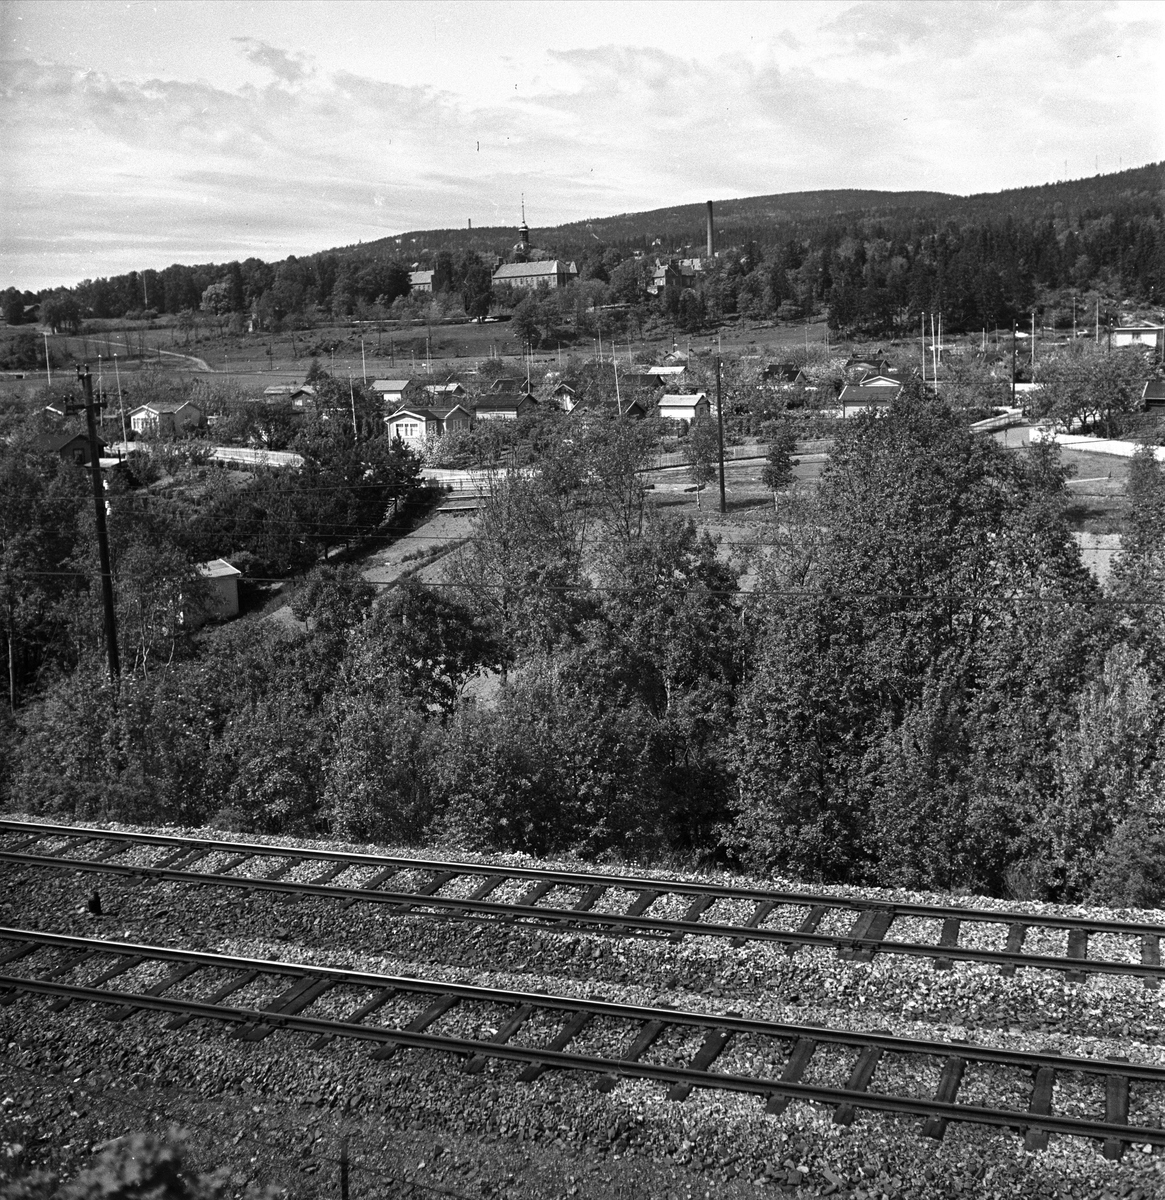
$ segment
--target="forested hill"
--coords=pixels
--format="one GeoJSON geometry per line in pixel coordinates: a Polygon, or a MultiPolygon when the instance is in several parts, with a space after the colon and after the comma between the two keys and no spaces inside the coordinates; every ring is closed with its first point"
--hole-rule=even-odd
{"type": "MultiPolygon", "coordinates": [[[[918,227],[990,222],[1054,220],[1071,223],[1100,217],[1117,209],[1144,215],[1159,215],[1165,195],[1165,163],[1156,163],[1112,174],[967,196],[925,191],[897,192],[852,189],[811,191],[722,200],[713,196],[718,245],[725,246],[756,242],[764,246],[812,236],[829,226],[888,227],[894,232],[916,232],[918,227]]],[[[658,237],[666,250],[704,245],[705,204],[694,203],[531,229],[534,243],[565,253],[582,253],[597,241],[626,248],[650,249],[658,237]]],[[[514,241],[514,228],[492,227],[477,229],[421,229],[357,246],[338,247],[335,253],[360,256],[467,250],[505,252],[514,241]]]]}

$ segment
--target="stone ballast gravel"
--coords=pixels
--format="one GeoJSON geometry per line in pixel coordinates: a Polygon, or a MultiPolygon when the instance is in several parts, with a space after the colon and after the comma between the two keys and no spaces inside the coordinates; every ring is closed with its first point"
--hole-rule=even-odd
{"type": "MultiPolygon", "coordinates": [[[[281,1033],[259,1043],[238,1043],[225,1027],[194,1021],[178,1032],[163,1032],[158,1013],[111,1025],[84,1005],[49,1015],[44,999],[24,997],[0,1011],[0,1035],[14,1054],[41,1064],[64,1057],[116,1082],[138,1072],[165,1079],[171,1106],[245,1107],[258,1097],[266,1121],[302,1142],[304,1098],[322,1096],[309,1111],[343,1115],[363,1128],[362,1145],[387,1143],[383,1161],[399,1159],[406,1138],[457,1143],[425,1176],[474,1180],[471,1194],[618,1196],[618,1180],[636,1179],[636,1195],[747,1195],[760,1185],[779,1195],[871,1197],[1165,1195],[1164,1159],[1132,1147],[1118,1164],[1104,1160],[1097,1144],[1052,1135],[1047,1151],[1032,1153],[1010,1132],[953,1124],[940,1144],[919,1136],[917,1120],[860,1112],[851,1127],[836,1126],[829,1111],[795,1102],[776,1118],[754,1097],[696,1090],[684,1104],[669,1102],[663,1084],[625,1080],[605,1096],[582,1073],[548,1072],[532,1084],[517,1084],[515,1065],[491,1062],[480,1076],[466,1077],[452,1057],[402,1050],[382,1064],[352,1044],[306,1053],[310,1037],[281,1033]],[[522,1152],[523,1171],[503,1170],[522,1152]]],[[[1099,1058],[1114,1055],[1165,1065],[1165,996],[1136,978],[1098,977],[1072,984],[1061,973],[1021,969],[1011,978],[986,965],[956,962],[950,971],[935,971],[927,960],[881,956],[870,963],[841,962],[831,950],[751,943],[737,949],[722,939],[649,940],[390,914],[380,906],[304,900],[167,883],[140,887],[99,880],[110,917],[94,922],[82,909],[94,877],[39,870],[10,876],[0,888],[0,923],[120,940],[168,944],[223,953],[564,994],[837,1027],[1099,1058]]],[[[867,889],[810,887],[788,880],[603,866],[604,873],[828,893],[839,897],[1165,923],[1161,911],[1107,910],[867,889]]],[[[335,842],[170,828],[144,831],[331,850],[412,856],[408,848],[339,845],[335,842]]],[[[938,1086],[934,1062],[890,1055],[877,1075],[927,1096],[938,1086]]],[[[586,870],[587,863],[536,861],[520,855],[482,855],[442,848],[422,856],[488,864],[586,870]]],[[[742,1037],[731,1042],[714,1069],[747,1072],[760,1051],[742,1037]]],[[[837,1082],[849,1059],[822,1047],[805,1082],[837,1082]]],[[[980,1069],[969,1075],[959,1100],[1018,1076],[980,1069]]],[[[1165,1124],[1164,1102],[1144,1103],[1133,1086],[1132,1118],[1165,1124]]],[[[1058,1085],[1053,1111],[1084,1115],[1070,1086],[1058,1085]]],[[[297,1195],[293,1167],[275,1157],[280,1183],[297,1195]]],[[[965,923],[960,939],[965,944],[993,931],[965,923]]],[[[320,864],[305,863],[285,878],[316,878],[320,864]]],[[[231,998],[240,1005],[263,998],[256,988],[231,998]]],[[[358,885],[363,867],[333,881],[358,885]]],[[[312,1011],[332,1015],[326,994],[312,1011]]],[[[587,1033],[601,1049],[602,1026],[587,1033]]]]}

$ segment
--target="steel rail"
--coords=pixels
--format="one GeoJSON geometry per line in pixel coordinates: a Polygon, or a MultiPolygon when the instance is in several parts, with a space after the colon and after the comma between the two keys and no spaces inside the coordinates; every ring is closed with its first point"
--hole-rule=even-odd
{"type": "MultiPolygon", "coordinates": [[[[1047,1132],[1101,1139],[1110,1158],[1130,1143],[1165,1147],[1165,1129],[1067,1116],[1041,1111],[999,1108],[871,1092],[859,1087],[829,1088],[788,1079],[758,1078],[715,1072],[699,1067],[644,1063],[638,1059],[581,1054],[554,1047],[518,1046],[505,1042],[427,1033],[423,1029],[397,1028],[226,1005],[205,1000],[189,1000],[18,976],[0,973],[0,988],[73,1000],[170,1013],[190,1019],[211,1019],[249,1027],[267,1026],[284,1030],[519,1062],[535,1067],[575,1069],[617,1078],[643,1078],[679,1085],[679,1100],[694,1086],[766,1096],[835,1105],[835,1120],[846,1122],[841,1110],[859,1108],[927,1118],[930,1136],[940,1137],[947,1120],[1047,1132]]],[[[628,1023],[699,1027],[728,1034],[745,1033],[789,1041],[827,1042],[894,1053],[1006,1065],[1039,1073],[1081,1074],[1165,1084],[1165,1067],[1028,1052],[1005,1051],[968,1043],[942,1043],[878,1034],[760,1021],[730,1015],[709,1014],[373,974],[332,967],[262,960],[0,927],[0,939],[133,959],[194,963],[228,971],[297,977],[301,980],[331,980],[360,987],[437,995],[491,1004],[620,1018],[628,1023]]]]}
{"type": "Polygon", "coordinates": [[[542,929],[568,923],[586,931],[608,934],[635,934],[662,939],[678,936],[703,936],[783,944],[790,952],[801,946],[929,959],[975,962],[1006,968],[1025,968],[1138,977],[1155,984],[1165,977],[1165,965],[1092,958],[1082,958],[884,939],[864,939],[845,934],[823,934],[809,931],[770,929],[700,920],[674,919],[615,913],[599,913],[495,901],[425,895],[417,893],[278,880],[0,851],[0,862],[50,869],[109,875],[206,887],[224,887],[246,892],[259,891],[294,896],[379,904],[418,915],[514,920],[542,929]]]}
{"type": "Polygon", "coordinates": [[[229,841],[101,830],[97,828],[0,820],[0,832],[32,833],[11,850],[0,850],[0,861],[20,865],[254,891],[388,905],[390,912],[487,921],[501,919],[544,928],[570,927],[604,934],[676,939],[691,935],[729,938],[735,945],[758,941],[782,944],[791,955],[800,945],[834,948],[840,956],[867,961],[878,953],[930,959],[936,967],[949,968],[955,960],[992,964],[1009,973],[1019,967],[1063,971],[1075,982],[1097,973],[1141,978],[1148,987],[1158,987],[1165,971],[1160,959],[1161,926],[938,906],[906,905],[711,885],[703,889],[686,881],[653,881],[645,878],[521,868],[513,869],[422,859],[377,856],[229,841]],[[1115,931],[1127,938],[1141,936],[1141,963],[1087,956],[1090,934],[1115,931]],[[968,911],[971,920],[1008,927],[1008,945],[1003,951],[959,946],[959,930],[968,911]],[[894,919],[919,915],[944,921],[942,936],[933,944],[887,937],[894,919]],[[1068,932],[1067,954],[1041,954],[1023,950],[1023,940],[1032,925],[1068,932]],[[179,847],[158,866],[115,863],[120,847],[143,846],[179,847]],[[717,922],[702,915],[723,898],[756,903],[753,917],[742,923],[717,922]],[[59,852],[37,855],[28,849],[46,838],[66,840],[62,850],[103,842],[106,849],[94,858],[65,857],[59,852]],[[689,911],[680,919],[648,916],[645,911],[662,896],[677,893],[693,897],[689,911]],[[779,907],[810,907],[810,916],[796,929],[763,928],[764,917],[779,907]],[[381,867],[370,888],[332,885],[328,881],[349,866],[381,867]],[[418,890],[396,891],[377,886],[381,880],[402,871],[433,873],[430,882],[418,890]],[[596,901],[608,888],[640,893],[626,912],[593,912],[596,901]],[[856,913],[853,928],[845,934],[818,934],[817,924],[829,908],[856,913]],[[538,880],[532,892],[511,903],[490,900],[487,893],[518,878],[538,880]],[[264,877],[227,874],[244,861],[256,857],[282,859],[286,866],[264,877]],[[293,862],[334,863],[317,881],[291,882],[281,879],[293,862]],[[485,884],[464,898],[434,894],[459,875],[485,879],[485,884]],[[584,888],[583,899],[567,908],[539,902],[556,887],[584,888]],[[215,853],[234,855],[223,871],[189,871],[191,861],[215,853]],[[175,867],[164,865],[186,858],[175,867]]]}
{"type": "Polygon", "coordinates": [[[0,818],[0,830],[50,836],[171,846],[267,857],[343,862],[361,866],[394,867],[401,870],[421,870],[460,875],[495,876],[585,887],[597,886],[731,900],[773,901],[780,905],[810,907],[818,905],[849,910],[880,909],[904,916],[947,918],[995,924],[1017,924],[1133,935],[1144,933],[1165,937],[1165,925],[943,905],[929,905],[826,894],[762,889],[639,876],[548,869],[323,850],[258,843],[105,830],[99,828],[16,821],[0,818]]]}

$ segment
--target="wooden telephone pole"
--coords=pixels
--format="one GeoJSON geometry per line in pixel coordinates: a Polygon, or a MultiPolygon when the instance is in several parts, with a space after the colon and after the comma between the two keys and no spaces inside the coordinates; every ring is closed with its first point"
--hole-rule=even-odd
{"type": "Polygon", "coordinates": [[[100,445],[96,425],[96,404],[94,400],[91,373],[86,365],[77,367],[77,375],[84,391],[84,404],[80,406],[67,405],[67,410],[77,411],[78,407],[83,407],[86,419],[91,462],[90,466],[95,508],[95,520],[100,562],[106,648],[111,682],[116,685],[120,674],[111,566],[105,510],[106,504],[100,468],[100,445]]]}

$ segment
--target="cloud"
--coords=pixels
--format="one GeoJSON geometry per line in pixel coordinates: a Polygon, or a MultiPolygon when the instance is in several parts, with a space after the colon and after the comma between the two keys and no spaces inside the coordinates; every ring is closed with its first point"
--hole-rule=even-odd
{"type": "Polygon", "coordinates": [[[1097,6],[918,4],[855,4],[791,35],[779,29],[744,50],[714,57],[617,44],[529,52],[494,65],[492,83],[514,76],[521,88],[471,86],[451,71],[433,84],[405,85],[251,37],[232,39],[249,75],[233,87],[163,77],[135,78],[30,59],[4,62],[0,78],[0,137],[7,159],[0,181],[0,237],[9,281],[31,286],[175,261],[218,261],[254,253],[277,258],[414,228],[516,221],[518,196],[524,191],[530,220],[539,225],[700,200],[823,188],[867,187],[975,192],[1057,178],[1067,157],[1075,175],[1090,173],[1097,154],[1103,169],[1162,158],[1160,22],[1149,9],[1097,6]]]}
{"type": "Polygon", "coordinates": [[[307,56],[300,54],[294,54],[272,46],[258,39],[247,37],[234,37],[231,41],[242,46],[245,57],[251,62],[268,70],[278,78],[289,84],[297,84],[311,77],[315,72],[307,56]]]}

